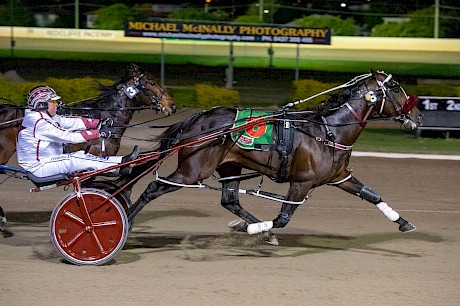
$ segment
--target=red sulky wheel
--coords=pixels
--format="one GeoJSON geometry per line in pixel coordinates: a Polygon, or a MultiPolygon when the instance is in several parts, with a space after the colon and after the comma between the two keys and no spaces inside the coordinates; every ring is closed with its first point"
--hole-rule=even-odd
{"type": "Polygon", "coordinates": [[[102,190],[87,188],[81,188],[82,199],[78,200],[76,192],[74,192],[69,195],[60,202],[53,211],[50,222],[50,231],[53,244],[63,257],[70,262],[77,265],[101,265],[106,263],[112,259],[123,247],[128,235],[128,219],[124,209],[117,199],[113,198],[109,200],[110,194],[102,190]],[[89,215],[89,220],[85,217],[89,215]]]}

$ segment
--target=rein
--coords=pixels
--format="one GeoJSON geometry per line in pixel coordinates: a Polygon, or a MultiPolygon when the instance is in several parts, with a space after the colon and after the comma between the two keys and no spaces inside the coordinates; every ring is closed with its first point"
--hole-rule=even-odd
{"type": "Polygon", "coordinates": [[[284,109],[288,109],[294,106],[308,101],[317,97],[336,90],[338,89],[345,88],[353,86],[366,79],[372,76],[372,75],[373,74],[369,73],[368,74],[364,74],[356,77],[351,80],[348,82],[330,89],[324,91],[309,97],[305,99],[294,101],[296,102],[291,102],[287,104],[282,108],[284,109]]]}
{"type": "Polygon", "coordinates": [[[147,106],[131,107],[111,108],[91,107],[75,107],[61,106],[62,109],[75,110],[85,110],[92,111],[90,110],[109,111],[126,111],[132,110],[134,111],[139,110],[154,109],[154,107],[152,106],[147,106]]]}
{"type": "MultiPolygon", "coordinates": [[[[4,128],[9,126],[10,124],[14,124],[23,120],[23,117],[17,117],[19,118],[9,120],[4,122],[1,122],[0,124],[0,128],[4,128]]],[[[13,109],[17,110],[16,111],[16,115],[19,110],[27,109],[28,107],[23,106],[19,106],[7,104],[4,105],[0,104],[0,109],[3,105],[4,108],[13,109]]],[[[0,98],[1,99],[6,101],[13,102],[4,98],[0,98]]]]}
{"type": "Polygon", "coordinates": [[[14,123],[19,122],[23,120],[23,117],[22,117],[20,118],[19,118],[3,122],[0,125],[1,128],[2,126],[14,123]]]}
{"type": "MultiPolygon", "coordinates": [[[[355,117],[363,128],[367,126],[366,125],[365,123],[357,113],[350,105],[347,101],[345,104],[345,105],[355,117]]],[[[368,113],[370,113],[369,111],[368,113]]]]}

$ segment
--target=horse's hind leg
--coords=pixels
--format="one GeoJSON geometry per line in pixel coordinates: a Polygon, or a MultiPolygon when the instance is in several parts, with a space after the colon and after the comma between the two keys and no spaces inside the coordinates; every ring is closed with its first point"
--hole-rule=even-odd
{"type": "MultiPolygon", "coordinates": [[[[151,201],[166,193],[175,191],[183,187],[182,185],[193,185],[200,181],[209,177],[215,169],[217,161],[216,160],[212,160],[207,164],[197,168],[193,166],[193,162],[200,161],[200,158],[204,160],[208,156],[212,156],[213,151],[206,150],[194,155],[192,159],[188,153],[189,152],[182,153],[182,160],[175,172],[164,179],[167,182],[157,181],[151,182],[139,198],[128,210],[128,220],[132,221],[137,214],[151,201]],[[188,156],[187,158],[183,158],[183,155],[188,156]]],[[[179,160],[181,160],[181,152],[179,155],[179,160]]]]}
{"type": "MultiPolygon", "coordinates": [[[[166,193],[173,192],[183,187],[181,187],[172,185],[157,181],[152,181],[141,195],[137,201],[129,208],[127,213],[129,221],[132,221],[137,214],[151,201],[166,193]]],[[[176,172],[165,180],[181,183],[181,180],[177,178],[176,172]]]]}
{"type": "Polygon", "coordinates": [[[404,219],[394,210],[386,203],[382,201],[381,197],[379,193],[364,185],[355,178],[351,177],[350,179],[335,186],[336,186],[369,202],[377,206],[382,213],[390,220],[398,224],[399,224],[399,230],[403,232],[408,232],[413,231],[417,228],[415,226],[404,219]]]}
{"type": "Polygon", "coordinates": [[[5,231],[6,226],[7,222],[7,220],[4,214],[3,208],[0,205],[0,231],[5,231]]]}
{"type": "MultiPolygon", "coordinates": [[[[236,220],[229,223],[230,227],[238,231],[246,231],[248,224],[257,223],[261,222],[260,220],[251,214],[242,207],[239,201],[239,181],[235,180],[230,180],[222,183],[222,189],[221,204],[223,207],[242,219],[243,220],[236,220]]],[[[241,168],[235,165],[229,166],[225,165],[216,169],[221,177],[237,176],[241,174],[241,168]]],[[[274,245],[279,245],[278,241],[274,233],[271,230],[264,232],[264,234],[267,242],[274,245]]]]}

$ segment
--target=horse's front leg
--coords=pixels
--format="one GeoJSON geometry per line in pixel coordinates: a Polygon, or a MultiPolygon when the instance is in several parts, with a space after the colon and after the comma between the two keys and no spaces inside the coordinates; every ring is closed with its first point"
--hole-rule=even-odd
{"type": "MultiPolygon", "coordinates": [[[[294,182],[290,184],[290,186],[285,200],[296,202],[300,202],[304,200],[307,196],[311,189],[311,185],[307,182],[294,182]]],[[[273,221],[273,228],[282,228],[286,226],[289,222],[294,214],[299,205],[297,204],[291,204],[283,203],[280,211],[277,217],[273,221]]]]}
{"type": "Polygon", "coordinates": [[[386,203],[382,200],[379,193],[364,185],[355,178],[351,177],[352,178],[337,185],[336,186],[369,202],[373,204],[390,220],[398,224],[399,224],[399,230],[402,232],[408,232],[413,231],[417,228],[415,226],[404,219],[394,210],[386,203]]]}

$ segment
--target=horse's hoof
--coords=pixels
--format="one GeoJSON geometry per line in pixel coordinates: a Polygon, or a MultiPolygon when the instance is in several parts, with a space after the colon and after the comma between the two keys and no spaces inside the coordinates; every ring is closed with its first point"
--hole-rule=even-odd
{"type": "Polygon", "coordinates": [[[264,234],[265,242],[271,245],[278,246],[279,244],[279,242],[275,234],[266,232],[264,234]]]}
{"type": "Polygon", "coordinates": [[[402,232],[411,232],[416,230],[416,226],[408,222],[404,224],[399,227],[399,230],[402,232]]]}
{"type": "Polygon", "coordinates": [[[239,232],[246,232],[247,230],[248,223],[241,219],[236,219],[238,220],[234,220],[229,223],[228,222],[228,226],[231,230],[239,232]]]}
{"type": "Polygon", "coordinates": [[[5,231],[6,227],[7,221],[6,217],[2,216],[0,216],[0,230],[1,232],[5,231]]]}

